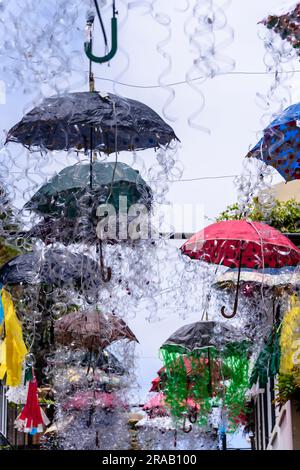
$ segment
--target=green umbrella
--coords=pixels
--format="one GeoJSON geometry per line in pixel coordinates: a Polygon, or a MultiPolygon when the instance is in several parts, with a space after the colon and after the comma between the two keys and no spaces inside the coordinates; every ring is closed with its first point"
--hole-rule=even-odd
{"type": "Polygon", "coordinates": [[[242,338],[241,332],[224,323],[209,321],[202,321],[183,326],[173,333],[163,344],[160,349],[166,373],[166,380],[164,391],[166,402],[170,407],[172,415],[178,419],[187,412],[188,400],[192,399],[199,408],[195,417],[192,417],[191,422],[197,421],[199,425],[207,425],[209,416],[214,405],[221,405],[228,414],[229,424],[229,430],[234,431],[245,406],[245,394],[248,387],[249,350],[250,344],[242,338]],[[188,362],[188,374],[186,366],[188,362]]]}
{"type": "Polygon", "coordinates": [[[26,203],[25,208],[33,211],[44,216],[56,218],[65,217],[69,219],[77,218],[88,213],[95,217],[98,205],[108,203],[113,205],[117,212],[119,208],[120,197],[126,197],[126,206],[128,210],[131,205],[138,203],[144,204],[147,208],[151,208],[152,194],[151,189],[141,177],[138,171],[123,163],[112,163],[94,162],[93,167],[93,174],[92,189],[90,189],[90,164],[74,165],[66,168],[52,178],[36,192],[29,202],[26,203]]]}
{"type": "Polygon", "coordinates": [[[123,163],[93,162],[93,173],[90,172],[90,164],[73,165],[64,169],[39,189],[37,193],[26,203],[25,208],[44,216],[46,220],[42,221],[37,229],[43,239],[43,234],[53,241],[60,241],[60,237],[67,228],[71,229],[68,243],[73,243],[77,241],[94,240],[99,248],[102,280],[107,283],[111,277],[111,268],[105,275],[102,248],[102,240],[96,237],[97,210],[101,204],[111,204],[114,208],[119,221],[120,197],[123,197],[124,209],[128,209],[135,204],[142,204],[150,210],[152,199],[152,190],[141,177],[138,171],[123,163]],[[87,229],[80,228],[80,237],[78,238],[78,226],[83,221],[87,229]],[[57,222],[60,226],[57,234],[57,222]]]}

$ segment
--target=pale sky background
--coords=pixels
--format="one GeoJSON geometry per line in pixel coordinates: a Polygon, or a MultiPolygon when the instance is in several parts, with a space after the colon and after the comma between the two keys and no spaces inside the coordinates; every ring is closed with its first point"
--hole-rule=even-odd
{"type": "MultiPolygon", "coordinates": [[[[188,118],[199,106],[199,95],[186,84],[173,87],[175,98],[166,113],[174,117],[176,121],[169,121],[181,141],[179,157],[183,165],[183,180],[194,178],[240,174],[243,170],[244,158],[250,147],[256,143],[263,125],[262,120],[263,110],[257,105],[256,93],[267,94],[275,75],[234,74],[216,76],[200,86],[205,98],[205,105],[200,118],[201,124],[210,130],[210,134],[191,128],[188,123],[188,118]]],[[[146,2],[127,2],[142,5],[128,10],[128,16],[120,32],[120,51],[110,65],[95,66],[95,76],[143,86],[158,84],[159,77],[167,66],[167,61],[158,53],[159,43],[167,36],[168,28],[158,23],[147,11],[146,2]]],[[[280,0],[254,0],[250,2],[235,0],[228,2],[214,2],[226,5],[227,28],[215,33],[216,42],[222,41],[225,35],[233,28],[234,36],[232,42],[220,52],[235,64],[234,71],[265,72],[263,42],[258,35],[263,27],[256,24],[267,15],[276,11],[287,3],[280,0]]],[[[157,0],[152,4],[158,19],[170,24],[171,38],[165,49],[170,56],[171,66],[167,74],[161,78],[162,82],[167,83],[185,80],[186,74],[191,67],[195,54],[184,32],[186,22],[192,15],[192,7],[196,2],[177,0],[157,0]],[[189,3],[191,8],[185,13],[177,11],[189,3]]],[[[142,315],[129,323],[141,342],[137,347],[137,368],[141,390],[141,401],[161,364],[158,357],[159,346],[174,330],[186,322],[174,316],[165,319],[159,323],[148,324],[142,315]]],[[[233,178],[176,182],[172,185],[168,198],[172,204],[189,204],[201,206],[205,215],[212,219],[229,204],[235,202],[237,197],[233,178]]],[[[98,90],[114,91],[122,95],[142,101],[162,115],[164,105],[169,96],[168,90],[156,88],[143,89],[117,85],[97,79],[96,84],[98,90]]],[[[36,95],[24,95],[16,89],[6,95],[6,104],[0,106],[0,130],[7,130],[22,117],[24,109],[31,108],[36,95]]],[[[291,87],[292,101],[296,102],[300,96],[300,74],[295,74],[288,83],[291,87]]],[[[200,230],[207,221],[188,218],[184,227],[185,231],[200,230]]],[[[61,165],[51,163],[43,171],[50,175],[67,164],[64,155],[59,155],[61,165]]],[[[138,154],[148,167],[155,162],[152,150],[138,154]]],[[[124,19],[124,2],[116,1],[120,14],[120,20],[124,19]]],[[[24,159],[17,146],[11,145],[9,151],[18,153],[17,159],[24,159]]],[[[25,202],[17,192],[15,202],[19,207],[25,202]]],[[[22,190],[24,183],[24,171],[19,181],[14,181],[22,190]]],[[[106,10],[105,17],[108,33],[110,12],[106,10]]],[[[122,154],[119,159],[129,163],[128,155],[122,154]]],[[[72,92],[88,88],[84,86],[72,87],[72,92]]],[[[87,71],[87,61],[82,60],[82,68],[87,71]]],[[[82,37],[78,33],[78,43],[73,47],[79,47],[82,37]]],[[[224,72],[228,68],[220,63],[220,71],[224,72]]],[[[274,174],[274,182],[282,180],[274,174]]],[[[190,322],[200,319],[190,316],[190,322]]],[[[290,65],[300,69],[296,62],[290,65]]],[[[41,181],[37,175],[37,185],[41,181]]],[[[0,77],[5,80],[5,73],[0,77]]],[[[200,44],[204,39],[198,38],[200,44]]]]}

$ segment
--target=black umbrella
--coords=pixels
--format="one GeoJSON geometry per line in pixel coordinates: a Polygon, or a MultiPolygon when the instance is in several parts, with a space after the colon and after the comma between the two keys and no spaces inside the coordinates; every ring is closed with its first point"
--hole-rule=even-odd
{"type": "MultiPolygon", "coordinates": [[[[69,219],[62,217],[63,218],[56,219],[48,218],[44,219],[27,231],[19,233],[20,237],[29,239],[36,238],[42,240],[46,245],[50,245],[56,242],[62,243],[66,246],[76,243],[84,243],[88,245],[99,245],[101,241],[97,235],[96,228],[97,220],[90,217],[83,217],[79,219],[69,219]]],[[[121,225],[118,219],[116,221],[116,233],[111,236],[107,236],[104,241],[108,244],[125,243],[130,243],[134,244],[136,240],[128,236],[126,239],[120,237],[121,231],[121,225]]],[[[151,226],[150,220],[149,219],[146,235],[147,239],[153,238],[155,233],[155,228],[151,226]]],[[[127,222],[127,229],[130,223],[134,221],[135,217],[128,217],[127,222]]]]}
{"type": "Polygon", "coordinates": [[[60,359],[53,357],[52,359],[52,363],[64,367],[68,366],[72,366],[80,364],[80,366],[84,367],[88,366],[94,369],[98,368],[102,370],[107,373],[115,374],[120,375],[124,375],[126,371],[125,367],[121,363],[117,357],[106,349],[95,352],[89,352],[78,350],[73,351],[68,348],[68,357],[64,356],[60,359]]]}
{"type": "Polygon", "coordinates": [[[202,321],[186,325],[177,330],[165,341],[161,347],[165,350],[179,352],[184,354],[187,353],[192,353],[205,348],[214,347],[221,341],[222,345],[237,341],[239,337],[237,331],[233,328],[224,323],[211,321],[202,321]]]}
{"type": "Polygon", "coordinates": [[[17,256],[1,267],[0,272],[0,282],[4,285],[15,285],[23,283],[31,285],[36,284],[45,284],[57,287],[68,286],[75,287],[84,291],[98,289],[100,285],[100,272],[98,263],[92,259],[82,254],[76,254],[57,249],[48,249],[43,255],[38,252],[29,253],[17,256]]]}
{"type": "Polygon", "coordinates": [[[90,353],[84,353],[84,355],[81,362],[81,366],[90,366],[94,368],[98,368],[102,370],[107,373],[115,374],[120,375],[125,375],[125,368],[120,362],[115,355],[111,353],[106,350],[100,350],[96,355],[92,355],[92,357],[90,353]]]}
{"type": "Polygon", "coordinates": [[[6,142],[18,142],[29,148],[56,150],[82,149],[86,151],[96,149],[107,154],[114,153],[115,151],[140,150],[168,145],[174,139],[178,140],[173,130],[159,115],[146,105],[135,100],[121,97],[109,93],[105,94],[95,92],[78,92],[47,98],[37,107],[24,116],[22,120],[9,131],[6,142]]]}

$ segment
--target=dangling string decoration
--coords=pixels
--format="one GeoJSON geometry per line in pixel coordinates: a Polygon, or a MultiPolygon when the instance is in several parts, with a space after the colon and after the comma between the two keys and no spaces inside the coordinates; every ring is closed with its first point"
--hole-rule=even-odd
{"type": "Polygon", "coordinates": [[[0,345],[0,380],[3,380],[6,374],[6,385],[11,386],[17,386],[21,384],[22,376],[22,368],[25,356],[28,352],[23,339],[22,328],[15,311],[12,299],[9,293],[2,288],[0,291],[0,334],[5,333],[4,339],[0,345]]]}
{"type": "Polygon", "coordinates": [[[48,425],[50,422],[44,412],[39,405],[38,396],[37,380],[36,379],[33,370],[32,373],[32,378],[29,382],[28,393],[26,403],[22,411],[15,421],[15,427],[21,432],[28,433],[32,435],[43,432],[43,427],[48,425]]]}

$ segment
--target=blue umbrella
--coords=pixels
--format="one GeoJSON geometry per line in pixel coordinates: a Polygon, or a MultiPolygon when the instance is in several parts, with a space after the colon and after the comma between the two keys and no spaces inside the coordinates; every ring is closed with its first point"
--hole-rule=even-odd
{"type": "Polygon", "coordinates": [[[286,181],[300,179],[300,102],[289,107],[280,114],[264,131],[264,136],[248,154],[247,157],[254,157],[275,168],[286,181]]]}

